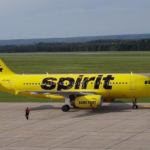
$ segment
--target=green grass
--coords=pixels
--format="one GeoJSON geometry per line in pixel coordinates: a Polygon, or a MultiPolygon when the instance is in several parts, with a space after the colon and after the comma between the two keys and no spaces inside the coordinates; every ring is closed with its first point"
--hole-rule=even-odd
{"type": "MultiPolygon", "coordinates": [[[[11,70],[15,72],[20,74],[25,73],[25,74],[30,73],[56,73],[60,74],[61,73],[130,73],[131,71],[134,73],[149,73],[150,71],[150,52],[90,52],[92,53],[88,52],[72,53],[65,52],[61,53],[20,53],[4,54],[0,54],[0,58],[4,61],[11,70]]],[[[29,98],[3,93],[1,91],[0,96],[0,102],[54,102],[51,100],[47,99],[29,98]]],[[[143,99],[139,99],[140,102],[149,102],[150,98],[145,98],[143,99]]],[[[129,102],[132,100],[124,99],[120,101],[129,102]]],[[[119,101],[121,100],[116,100],[119,101]]]]}
{"type": "Polygon", "coordinates": [[[0,102],[61,102],[63,101],[58,101],[50,99],[35,98],[29,97],[25,97],[17,95],[7,94],[9,93],[0,92],[0,102]]]}
{"type": "MultiPolygon", "coordinates": [[[[150,103],[150,98],[140,98],[136,101],[139,103],[150,103]]],[[[115,102],[120,102],[131,103],[132,101],[132,99],[116,99],[115,102]]]]}

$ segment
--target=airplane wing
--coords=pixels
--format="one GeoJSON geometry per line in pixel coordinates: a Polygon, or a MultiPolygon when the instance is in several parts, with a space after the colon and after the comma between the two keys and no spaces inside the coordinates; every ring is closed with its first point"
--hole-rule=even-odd
{"type": "Polygon", "coordinates": [[[24,90],[19,92],[28,92],[34,95],[35,93],[35,95],[38,94],[51,95],[49,94],[55,95],[59,95],[63,96],[67,98],[71,95],[83,96],[84,95],[92,95],[97,94],[95,92],[91,91],[36,91],[24,90]]]}

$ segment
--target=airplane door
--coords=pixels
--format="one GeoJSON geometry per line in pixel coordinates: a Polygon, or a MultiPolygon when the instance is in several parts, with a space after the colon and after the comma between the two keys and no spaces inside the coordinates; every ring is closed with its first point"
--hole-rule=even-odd
{"type": "Polygon", "coordinates": [[[130,90],[137,90],[137,77],[131,77],[130,80],[130,90]]]}

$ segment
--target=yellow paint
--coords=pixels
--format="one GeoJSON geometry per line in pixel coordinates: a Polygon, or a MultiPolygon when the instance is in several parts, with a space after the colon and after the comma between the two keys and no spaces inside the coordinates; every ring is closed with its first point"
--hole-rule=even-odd
{"type": "Polygon", "coordinates": [[[150,108],[150,105],[139,105],[139,108],[150,108]]]}
{"type": "MultiPolygon", "coordinates": [[[[80,94],[81,91],[84,96],[84,93],[89,92],[89,94],[85,94],[87,99],[91,101],[93,101],[91,96],[93,95],[98,96],[102,96],[105,101],[105,99],[107,100],[117,98],[137,98],[150,97],[150,83],[149,85],[150,78],[147,76],[135,74],[49,74],[25,75],[23,74],[21,75],[13,73],[3,62],[4,61],[0,60],[0,90],[6,92],[18,95],[41,98],[49,98],[57,100],[63,100],[70,95],[74,95],[79,97],[75,99],[81,99],[82,97],[80,94]],[[109,81],[106,86],[105,84],[104,86],[106,80],[104,79],[110,76],[114,79],[109,80],[109,81]],[[101,77],[100,83],[97,88],[95,88],[98,77],[101,77]],[[85,80],[86,82],[86,78],[89,80],[86,86],[82,85],[85,80]],[[64,77],[65,80],[61,83],[64,85],[59,85],[61,79],[62,81],[64,77]],[[80,84],[77,88],[77,80],[80,80],[80,84]],[[42,86],[43,86],[45,87],[49,89],[43,89],[42,86]],[[148,84],[145,84],[145,81],[148,81],[148,84]],[[107,87],[111,87],[111,89],[107,89],[107,87]],[[49,83],[53,83],[54,85],[49,84],[49,83]],[[66,85],[68,89],[65,89],[66,85]],[[49,88],[53,88],[50,91],[49,88]],[[78,94],[74,94],[75,91],[78,94]],[[45,79],[46,82],[42,81],[45,79]],[[67,94],[64,93],[67,92],[67,94]],[[75,82],[70,82],[73,81],[75,82]],[[68,85],[71,84],[73,85],[68,85]]],[[[96,101],[96,105],[99,98],[97,96],[96,101]]]]}

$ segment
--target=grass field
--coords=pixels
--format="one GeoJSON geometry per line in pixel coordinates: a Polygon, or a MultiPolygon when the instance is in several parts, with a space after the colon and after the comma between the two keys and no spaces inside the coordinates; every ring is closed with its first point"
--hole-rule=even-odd
{"type": "MultiPolygon", "coordinates": [[[[130,73],[131,71],[134,73],[149,73],[150,71],[150,52],[90,52],[69,53],[67,52],[65,53],[20,53],[4,54],[0,54],[0,58],[6,63],[9,68],[15,72],[20,74],[25,73],[25,74],[30,73],[43,73],[43,74],[47,72],[50,73],[84,73],[130,73]]],[[[28,98],[24,97],[16,96],[5,93],[0,92],[0,102],[8,102],[12,101],[15,102],[30,102],[28,101],[37,102],[46,102],[51,101],[53,100],[45,99],[28,98]]],[[[140,102],[150,102],[150,98],[146,98],[144,99],[139,99],[140,102]]],[[[131,100],[128,100],[124,99],[120,101],[131,102],[131,100]]],[[[116,100],[119,101],[121,100],[116,100]]]]}

